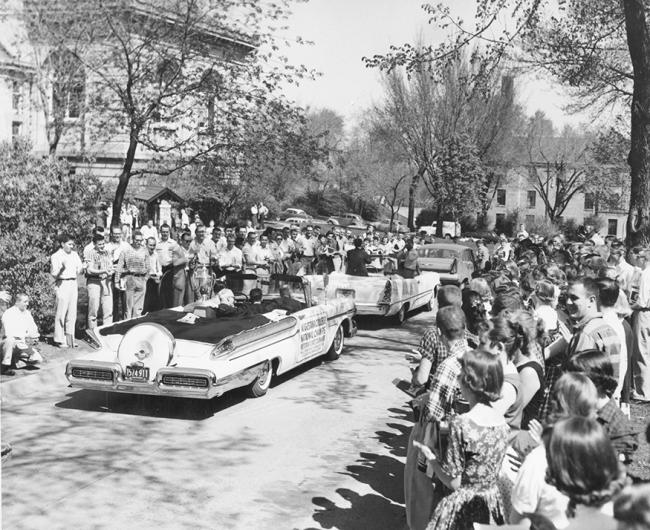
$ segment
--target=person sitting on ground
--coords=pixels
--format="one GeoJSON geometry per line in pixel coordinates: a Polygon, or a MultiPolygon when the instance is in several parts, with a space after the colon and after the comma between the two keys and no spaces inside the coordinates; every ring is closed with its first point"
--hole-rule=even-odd
{"type": "Polygon", "coordinates": [[[38,342],[39,331],[31,313],[28,309],[29,298],[25,293],[20,293],[16,297],[14,306],[6,310],[2,315],[2,338],[1,342],[2,350],[2,357],[1,374],[10,376],[16,374],[12,368],[17,364],[25,363],[29,365],[35,365],[42,362],[42,357],[35,347],[38,342]]]}

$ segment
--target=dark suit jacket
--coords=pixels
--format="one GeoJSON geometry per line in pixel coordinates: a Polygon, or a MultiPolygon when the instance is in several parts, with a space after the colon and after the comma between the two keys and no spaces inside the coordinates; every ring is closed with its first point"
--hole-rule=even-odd
{"type": "Polygon", "coordinates": [[[362,248],[356,248],[347,252],[347,268],[346,272],[348,275],[363,276],[368,276],[366,265],[372,261],[368,254],[362,248]]]}

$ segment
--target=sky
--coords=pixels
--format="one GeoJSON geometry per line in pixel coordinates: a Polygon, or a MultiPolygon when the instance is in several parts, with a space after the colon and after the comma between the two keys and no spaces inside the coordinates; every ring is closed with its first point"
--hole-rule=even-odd
{"type": "MultiPolygon", "coordinates": [[[[390,46],[411,42],[421,33],[427,41],[439,42],[445,35],[435,34],[433,27],[428,25],[426,15],[420,7],[425,0],[311,0],[293,5],[293,13],[288,21],[290,37],[299,36],[308,41],[314,41],[313,45],[294,45],[281,51],[293,64],[303,64],[322,73],[315,81],[305,81],[299,86],[287,85],[285,94],[301,105],[316,108],[330,108],[344,116],[348,130],[373,103],[381,101],[382,89],[378,70],[365,67],[361,57],[387,52],[390,46]]],[[[591,122],[590,117],[585,115],[567,115],[562,108],[569,100],[562,88],[549,82],[532,78],[518,79],[520,89],[519,102],[531,116],[539,108],[559,127],[565,124],[575,125],[591,122]]],[[[471,0],[446,0],[453,5],[453,10],[465,20],[472,20],[475,2],[471,0]]]]}

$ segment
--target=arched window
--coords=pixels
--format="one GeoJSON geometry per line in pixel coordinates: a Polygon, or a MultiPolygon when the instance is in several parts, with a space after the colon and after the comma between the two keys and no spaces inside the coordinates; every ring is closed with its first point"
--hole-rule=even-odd
{"type": "Polygon", "coordinates": [[[85,106],[86,86],[86,77],[84,68],[80,61],[69,51],[64,50],[53,52],[48,56],[47,63],[52,78],[52,110],[55,118],[79,118],[83,112],[85,106]]]}
{"type": "Polygon", "coordinates": [[[201,92],[205,94],[206,114],[206,118],[200,125],[202,132],[209,134],[214,133],[216,115],[215,112],[215,105],[216,101],[219,97],[219,91],[223,83],[223,78],[221,74],[213,70],[209,70],[202,76],[201,83],[201,92]]]}

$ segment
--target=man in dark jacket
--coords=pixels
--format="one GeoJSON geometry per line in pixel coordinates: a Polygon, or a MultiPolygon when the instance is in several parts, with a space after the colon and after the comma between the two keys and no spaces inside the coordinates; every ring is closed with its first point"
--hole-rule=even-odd
{"type": "Polygon", "coordinates": [[[355,248],[347,252],[347,267],[346,274],[357,276],[368,276],[366,265],[371,263],[371,258],[362,247],[364,241],[360,238],[356,238],[354,241],[355,248]]]}

